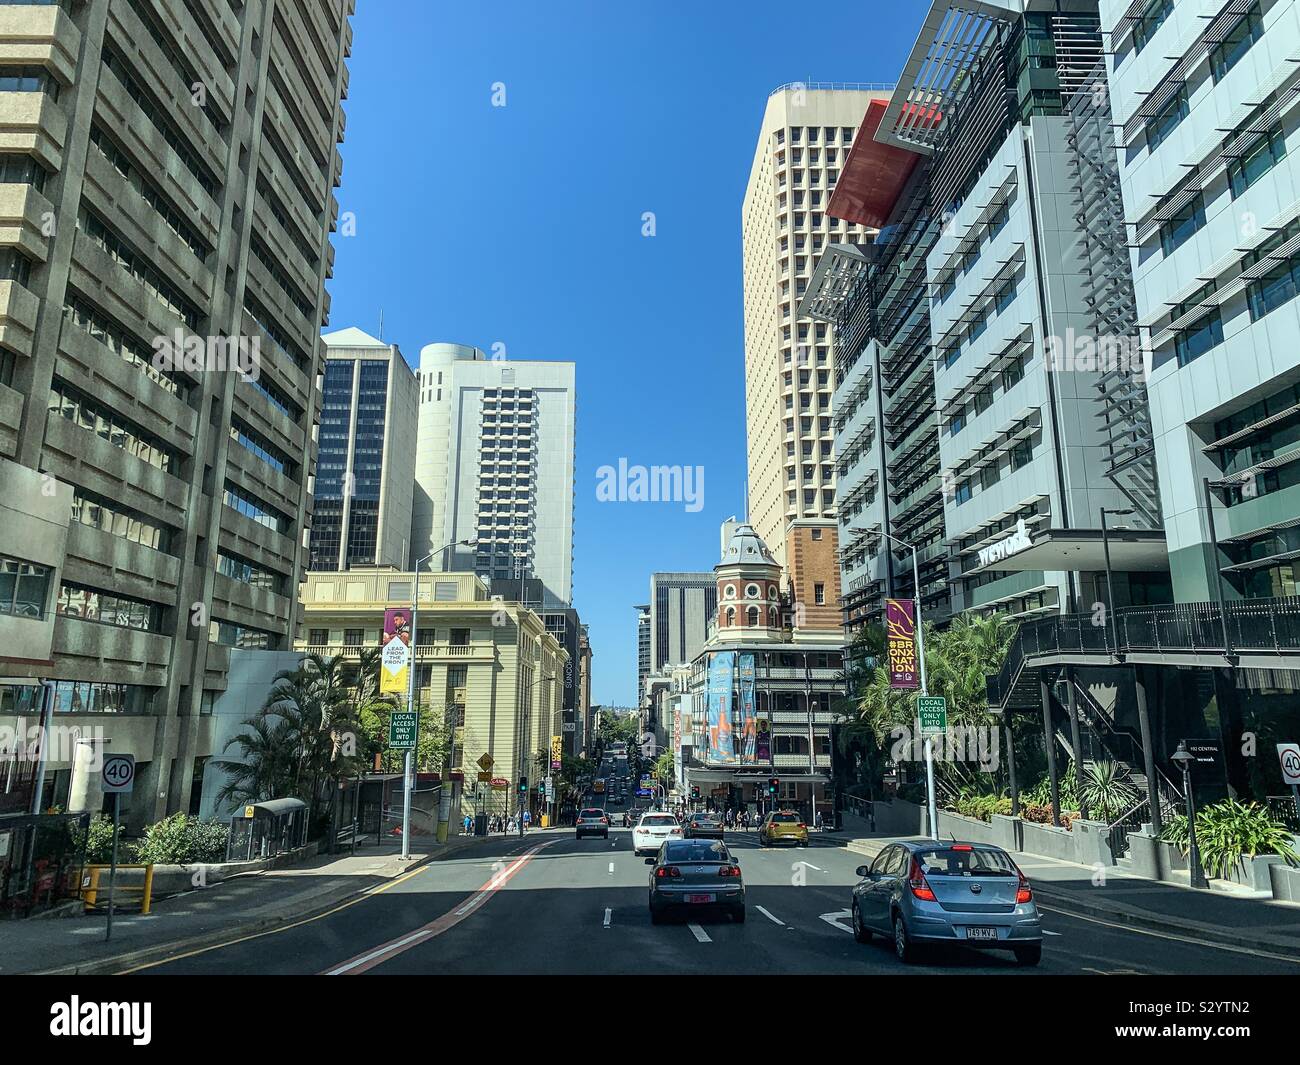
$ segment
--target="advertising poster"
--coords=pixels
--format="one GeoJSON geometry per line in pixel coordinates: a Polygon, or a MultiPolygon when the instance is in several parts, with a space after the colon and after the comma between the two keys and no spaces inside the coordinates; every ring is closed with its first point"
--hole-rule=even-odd
{"type": "Polygon", "coordinates": [[[739,658],[739,682],[741,718],[741,760],[743,764],[754,764],[756,756],[755,672],[753,653],[740,653],[739,658]]]}
{"type": "Polygon", "coordinates": [[[381,645],[380,689],[381,693],[394,693],[405,694],[408,690],[408,671],[411,651],[410,612],[407,608],[390,608],[385,611],[383,637],[381,645]]]}
{"type": "Polygon", "coordinates": [[[919,665],[916,652],[915,603],[911,600],[886,599],[886,612],[887,657],[891,689],[916,689],[919,685],[919,665]]]}
{"type": "Polygon", "coordinates": [[[731,720],[732,708],[732,696],[735,668],[735,651],[715,652],[710,659],[707,688],[708,692],[708,737],[705,763],[718,764],[733,764],[736,760],[733,729],[731,720]]]}
{"type": "Polygon", "coordinates": [[[756,722],[756,763],[771,763],[771,741],[770,720],[766,718],[758,718],[756,722]]]}

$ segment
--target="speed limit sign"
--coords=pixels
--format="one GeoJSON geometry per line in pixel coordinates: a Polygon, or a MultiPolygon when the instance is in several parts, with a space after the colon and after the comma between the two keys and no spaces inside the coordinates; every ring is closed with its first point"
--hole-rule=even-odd
{"type": "Polygon", "coordinates": [[[132,793],[135,776],[135,761],[133,755],[125,754],[104,755],[103,762],[102,775],[103,793],[108,794],[132,793]]]}
{"type": "Polygon", "coordinates": [[[1291,786],[1300,785],[1300,744],[1292,743],[1283,743],[1277,745],[1284,783],[1291,786]]]}

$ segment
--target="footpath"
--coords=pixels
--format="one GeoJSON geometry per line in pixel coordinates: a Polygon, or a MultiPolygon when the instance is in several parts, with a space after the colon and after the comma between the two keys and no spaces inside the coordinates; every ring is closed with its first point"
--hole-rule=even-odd
{"type": "MultiPolygon", "coordinates": [[[[1014,850],[1010,854],[1029,879],[1040,907],[1117,925],[1135,927],[1181,939],[1190,938],[1300,959],[1300,904],[1267,900],[1244,888],[1212,880],[1210,890],[1199,890],[1183,884],[1142,878],[1116,866],[1092,867],[1014,850]]],[[[847,817],[844,832],[823,836],[828,842],[836,837],[849,849],[872,859],[889,843],[918,836],[885,836],[864,831],[867,822],[847,817]]]]}
{"type": "Polygon", "coordinates": [[[398,846],[393,842],[359,844],[354,854],[318,855],[294,865],[236,875],[212,885],[153,902],[150,915],[120,911],[115,914],[111,941],[105,942],[106,917],[103,912],[79,917],[17,920],[0,923],[0,975],[29,974],[108,974],[243,935],[251,935],[319,915],[358,895],[373,891],[428,862],[451,857],[477,842],[474,836],[453,836],[445,843],[413,836],[412,856],[402,860],[398,846]]]}

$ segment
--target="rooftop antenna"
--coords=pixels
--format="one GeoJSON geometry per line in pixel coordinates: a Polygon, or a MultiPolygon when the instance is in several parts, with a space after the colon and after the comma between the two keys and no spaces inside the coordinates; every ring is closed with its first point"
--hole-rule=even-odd
{"type": "Polygon", "coordinates": [[[382,341],[383,339],[384,315],[383,309],[381,307],[379,314],[379,334],[378,339],[382,341]]]}

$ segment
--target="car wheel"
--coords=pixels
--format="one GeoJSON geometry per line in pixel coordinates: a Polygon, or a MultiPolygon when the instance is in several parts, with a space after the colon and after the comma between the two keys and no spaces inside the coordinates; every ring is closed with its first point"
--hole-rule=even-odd
{"type": "Polygon", "coordinates": [[[744,923],[746,916],[746,909],[744,905],[741,905],[733,910],[732,913],[733,920],[737,923],[744,923]]]}
{"type": "Polygon", "coordinates": [[[857,943],[870,943],[872,936],[871,931],[867,929],[862,922],[857,903],[855,899],[852,905],[852,911],[851,920],[854,938],[857,943]]]}
{"type": "Polygon", "coordinates": [[[1039,942],[1014,948],[1014,954],[1017,964],[1024,966],[1035,966],[1040,963],[1043,945],[1039,942]]]}
{"type": "Polygon", "coordinates": [[[908,934],[901,914],[895,913],[893,919],[893,933],[895,953],[898,960],[906,964],[915,962],[917,954],[917,948],[912,942],[908,934]]]}

